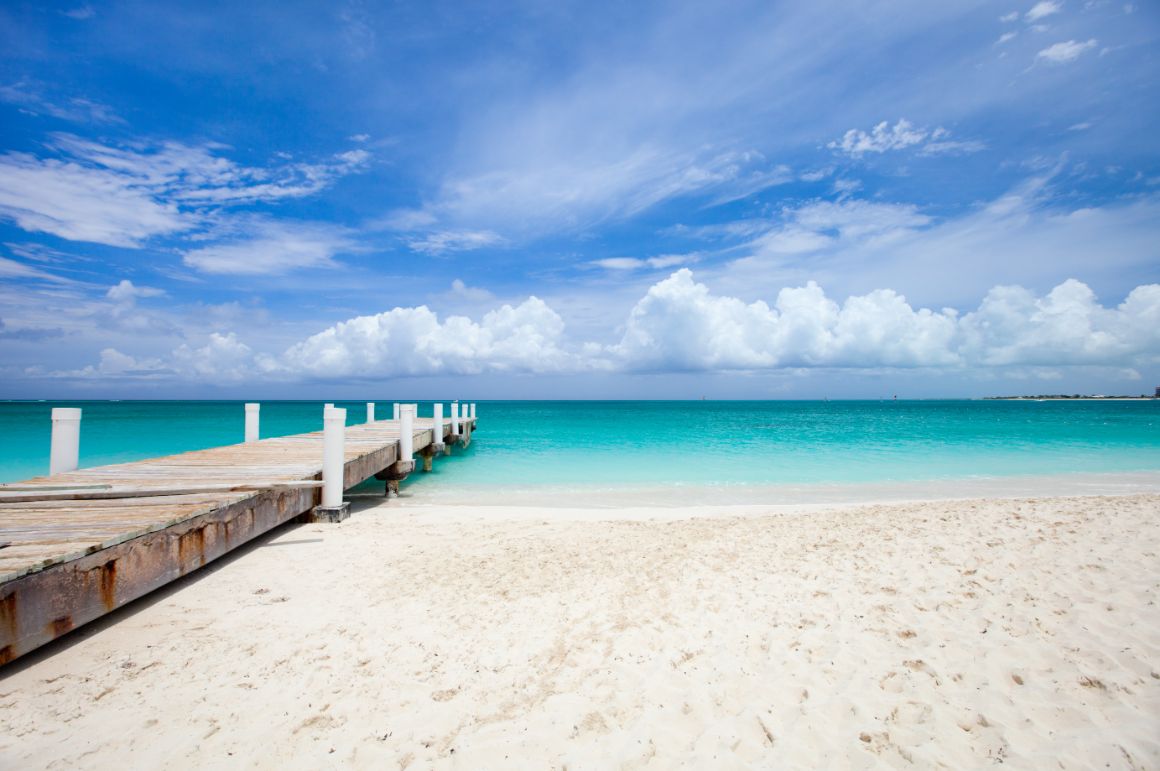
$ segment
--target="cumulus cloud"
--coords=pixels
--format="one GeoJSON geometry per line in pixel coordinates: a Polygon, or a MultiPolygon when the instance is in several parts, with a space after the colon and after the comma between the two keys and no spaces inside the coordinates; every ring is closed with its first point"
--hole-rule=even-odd
{"type": "Polygon", "coordinates": [[[207,344],[196,349],[184,343],[173,351],[174,366],[181,373],[200,378],[219,380],[238,381],[254,377],[257,373],[258,368],[254,363],[253,351],[250,347],[238,340],[235,333],[220,334],[215,332],[210,334],[207,344]]]}
{"type": "Polygon", "coordinates": [[[1079,365],[1123,366],[1130,362],[1160,360],[1160,285],[1138,286],[1118,308],[1103,308],[1086,285],[1069,279],[1042,298],[1021,287],[992,288],[977,310],[962,316],[954,309],[913,309],[901,295],[888,288],[849,298],[839,306],[815,283],[780,290],[772,307],[763,301],[748,303],[734,297],[715,295],[686,269],[653,286],[632,310],[623,337],[610,351],[625,368],[654,370],[745,370],[781,367],[890,367],[983,368],[996,366],[1079,365]]]}
{"type": "Polygon", "coordinates": [[[887,289],[848,299],[842,307],[827,297],[819,286],[811,281],[804,287],[782,289],[772,307],[763,301],[748,303],[733,297],[713,295],[705,285],[694,281],[692,272],[684,268],[651,288],[632,310],[623,338],[610,350],[627,368],[657,370],[742,370],[794,366],[906,367],[955,365],[959,361],[948,345],[955,332],[954,314],[912,310],[901,296],[887,289]]]}
{"type": "Polygon", "coordinates": [[[1039,376],[1055,367],[1098,367],[1118,369],[1160,365],[1160,285],[1137,286],[1117,307],[1105,307],[1085,283],[1069,279],[1042,296],[1020,286],[996,286],[970,311],[913,307],[900,292],[883,288],[839,300],[829,297],[816,282],[780,289],[770,302],[716,294],[684,267],[652,286],[633,306],[615,343],[603,344],[569,339],[563,318],[545,302],[533,296],[516,305],[506,304],[476,319],[455,315],[443,318],[425,306],[397,308],[340,322],[278,353],[257,352],[232,332],[211,332],[200,345],[183,343],[166,360],[138,359],[114,349],[102,350],[99,364],[58,376],[162,377],[219,381],[373,379],[450,374],[717,371],[767,371],[781,368],[930,369],[979,376],[997,368],[1039,376]]]}
{"type": "Polygon", "coordinates": [[[517,372],[548,372],[582,368],[583,362],[574,354],[563,349],[564,321],[545,302],[533,296],[516,306],[506,305],[485,315],[478,323],[464,316],[451,316],[442,321],[428,307],[396,308],[378,315],[357,317],[338,324],[291,347],[281,358],[281,364],[289,370],[320,378],[351,377],[389,377],[446,373],[517,372]]]}
{"type": "Polygon", "coordinates": [[[1097,42],[1094,38],[1084,42],[1078,42],[1074,40],[1057,43],[1036,53],[1036,59],[1055,64],[1065,63],[1073,61],[1087,51],[1096,47],[1097,42]]]}

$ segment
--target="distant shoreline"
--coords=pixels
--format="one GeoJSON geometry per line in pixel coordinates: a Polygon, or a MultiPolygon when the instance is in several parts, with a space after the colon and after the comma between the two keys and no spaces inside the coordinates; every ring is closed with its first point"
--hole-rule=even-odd
{"type": "Polygon", "coordinates": [[[1006,400],[1057,401],[1155,401],[1157,397],[1144,395],[1136,396],[1117,396],[1063,395],[1039,395],[1035,396],[1025,395],[1017,396],[991,396],[981,397],[985,400],[1006,400]]]}

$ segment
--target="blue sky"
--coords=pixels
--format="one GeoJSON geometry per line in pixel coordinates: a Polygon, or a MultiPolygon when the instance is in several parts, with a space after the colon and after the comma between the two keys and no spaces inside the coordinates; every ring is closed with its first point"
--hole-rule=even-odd
{"type": "Polygon", "coordinates": [[[1153,3],[1046,0],[1040,2],[586,3],[4,3],[0,12],[0,398],[219,397],[719,397],[968,396],[1015,392],[1150,392],[1160,379],[1160,11],[1153,3]]]}

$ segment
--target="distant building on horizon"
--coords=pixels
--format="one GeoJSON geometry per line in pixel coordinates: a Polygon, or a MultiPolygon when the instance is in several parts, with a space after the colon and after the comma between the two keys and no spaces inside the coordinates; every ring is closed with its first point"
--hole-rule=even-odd
{"type": "Polygon", "coordinates": [[[1154,396],[1154,398],[1160,398],[1160,386],[1156,386],[1154,396]]]}

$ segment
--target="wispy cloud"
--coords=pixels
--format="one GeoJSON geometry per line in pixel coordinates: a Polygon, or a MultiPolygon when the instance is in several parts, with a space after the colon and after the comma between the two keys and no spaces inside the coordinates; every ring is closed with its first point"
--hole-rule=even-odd
{"type": "Polygon", "coordinates": [[[590,265],[613,271],[629,271],[647,268],[656,269],[662,269],[695,263],[699,260],[699,255],[695,254],[686,254],[662,255],[647,258],[618,257],[600,259],[589,262],[590,265]]]}
{"type": "Polygon", "coordinates": [[[61,11],[61,15],[77,20],[86,20],[92,18],[97,14],[91,6],[86,4],[72,9],[61,11]]]}
{"type": "Polygon", "coordinates": [[[1061,8],[1061,4],[1052,0],[1042,0],[1034,5],[1024,16],[1025,20],[1029,22],[1035,22],[1046,17],[1060,12],[1061,8]]]}
{"type": "Polygon", "coordinates": [[[46,115],[63,120],[79,123],[116,124],[124,124],[123,119],[117,115],[111,107],[82,97],[67,97],[51,98],[45,95],[45,86],[22,81],[11,85],[0,85],[0,102],[11,104],[32,115],[46,115]]]}
{"type": "Polygon", "coordinates": [[[501,236],[491,231],[436,231],[424,235],[406,239],[406,243],[411,250],[428,255],[437,256],[453,252],[469,251],[502,244],[504,240],[501,236]]]}
{"type": "Polygon", "coordinates": [[[186,251],[182,258],[184,264],[204,273],[242,275],[276,275],[303,268],[316,268],[331,265],[336,255],[357,248],[344,230],[331,225],[270,220],[262,218],[250,218],[241,223],[236,223],[236,230],[244,231],[245,235],[228,238],[218,243],[186,251]]]}
{"type": "Polygon", "coordinates": [[[1094,39],[1090,39],[1084,42],[1079,42],[1071,40],[1054,44],[1038,52],[1035,59],[1055,64],[1065,63],[1074,61],[1087,51],[1096,47],[1098,42],[1094,39]]]}
{"type": "Polygon", "coordinates": [[[0,215],[28,231],[49,233],[66,239],[135,248],[150,238],[188,232],[206,225],[208,216],[223,206],[301,197],[318,192],[340,176],[359,170],[370,157],[362,150],[343,153],[323,163],[278,165],[270,168],[243,167],[219,155],[226,147],[213,144],[193,146],[177,142],[113,146],[67,134],[54,134],[50,146],[58,155],[44,159],[24,152],[0,155],[0,215]]]}

